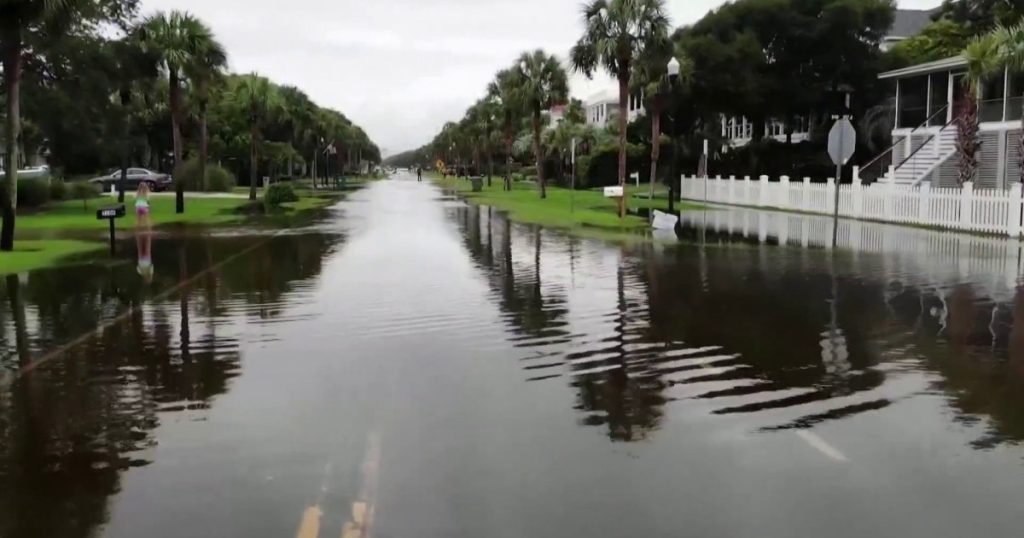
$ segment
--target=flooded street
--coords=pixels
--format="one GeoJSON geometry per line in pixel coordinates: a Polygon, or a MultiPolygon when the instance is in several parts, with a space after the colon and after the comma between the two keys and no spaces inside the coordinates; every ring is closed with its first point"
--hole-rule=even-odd
{"type": "Polygon", "coordinates": [[[1003,241],[913,229],[916,242],[935,249],[907,250],[906,228],[859,223],[839,230],[848,248],[822,249],[813,233],[832,238],[818,220],[727,210],[689,214],[685,243],[621,245],[510,222],[496,210],[467,206],[408,174],[358,190],[312,225],[259,235],[223,231],[210,237],[158,235],[153,244],[155,281],[145,286],[130,256],[111,266],[87,266],[6,277],[0,288],[0,537],[448,537],[691,536],[819,537],[1016,535],[1024,481],[1024,289],[1017,289],[1021,248],[1003,241]]]}

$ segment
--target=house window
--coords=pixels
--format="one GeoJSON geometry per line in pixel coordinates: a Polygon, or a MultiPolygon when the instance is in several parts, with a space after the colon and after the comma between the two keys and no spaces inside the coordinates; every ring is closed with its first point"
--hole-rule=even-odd
{"type": "Polygon", "coordinates": [[[999,73],[1000,75],[991,77],[983,84],[979,105],[979,120],[982,122],[993,122],[1002,121],[1003,117],[1003,102],[1005,87],[1005,82],[1004,73],[999,73]]]}
{"type": "Polygon", "coordinates": [[[923,123],[927,117],[927,103],[928,81],[928,75],[899,79],[898,90],[898,116],[897,127],[904,128],[914,128],[923,123]]]}

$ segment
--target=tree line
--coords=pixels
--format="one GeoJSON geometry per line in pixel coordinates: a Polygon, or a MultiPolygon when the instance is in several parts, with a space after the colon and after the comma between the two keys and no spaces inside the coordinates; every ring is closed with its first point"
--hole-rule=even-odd
{"type": "Polygon", "coordinates": [[[0,250],[12,250],[16,216],[19,157],[43,153],[54,171],[66,177],[120,168],[123,178],[129,165],[173,172],[177,212],[185,211],[184,189],[208,187],[208,163],[218,163],[239,176],[249,178],[250,197],[255,199],[257,178],[262,175],[288,177],[309,172],[319,163],[320,169],[337,173],[365,161],[380,162],[380,151],[363,130],[339,111],[319,106],[298,88],[276,84],[257,74],[227,73],[228,53],[204,21],[179,10],[140,18],[138,0],[0,0],[0,53],[2,57],[2,92],[5,103],[2,138],[6,151],[4,180],[0,185],[0,250]]]}

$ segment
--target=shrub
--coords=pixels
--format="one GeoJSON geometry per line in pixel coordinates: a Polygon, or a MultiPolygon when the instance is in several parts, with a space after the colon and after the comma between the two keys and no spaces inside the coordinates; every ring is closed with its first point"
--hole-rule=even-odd
{"type": "Polygon", "coordinates": [[[224,168],[215,164],[207,165],[206,174],[208,191],[215,192],[227,192],[232,190],[236,185],[236,179],[233,174],[224,168]]]}
{"type": "Polygon", "coordinates": [[[83,209],[88,209],[88,200],[100,196],[101,192],[98,185],[85,181],[79,181],[70,183],[69,195],[70,193],[70,199],[81,200],[83,201],[83,209]]]}
{"type": "Polygon", "coordinates": [[[47,203],[50,198],[50,191],[49,182],[44,179],[28,179],[30,180],[18,181],[17,196],[17,202],[19,206],[28,207],[38,207],[47,203]]]}
{"type": "Polygon", "coordinates": [[[532,165],[530,166],[524,166],[518,171],[524,176],[537,176],[537,167],[532,165]]]}
{"type": "Polygon", "coordinates": [[[268,207],[277,207],[284,203],[298,201],[298,197],[291,183],[285,182],[283,183],[276,183],[268,187],[264,195],[264,204],[268,207]]]}
{"type": "Polygon", "coordinates": [[[63,180],[53,179],[50,182],[50,199],[57,201],[65,200],[67,197],[67,187],[63,180]]]}
{"type": "MultiPolygon", "coordinates": [[[[213,192],[224,192],[229,191],[235,186],[236,182],[234,175],[222,167],[214,163],[207,163],[205,171],[207,190],[213,192]]],[[[190,159],[175,168],[173,175],[174,181],[183,183],[186,190],[202,190],[203,182],[199,176],[199,164],[198,159],[190,159]]]]}

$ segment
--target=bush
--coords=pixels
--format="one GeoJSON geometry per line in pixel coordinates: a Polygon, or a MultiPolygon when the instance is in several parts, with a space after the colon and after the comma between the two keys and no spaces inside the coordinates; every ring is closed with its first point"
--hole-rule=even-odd
{"type": "Polygon", "coordinates": [[[268,187],[264,195],[264,204],[268,207],[277,207],[284,203],[298,201],[298,197],[291,183],[285,182],[283,183],[276,183],[268,187]]]}
{"type": "MultiPolygon", "coordinates": [[[[224,192],[229,191],[235,186],[236,182],[234,175],[222,167],[214,163],[207,163],[205,171],[207,190],[213,192],[224,192]]],[[[198,159],[189,159],[174,169],[173,177],[175,182],[182,182],[187,190],[202,190],[203,182],[199,176],[199,164],[198,159]]]]}
{"type": "Polygon", "coordinates": [[[69,188],[70,199],[78,200],[82,200],[83,204],[83,208],[87,208],[89,199],[95,198],[101,195],[100,187],[98,185],[85,181],[71,182],[69,188]]]}
{"type": "Polygon", "coordinates": [[[537,167],[532,165],[530,166],[524,166],[518,171],[524,176],[537,176],[537,167]]]}
{"type": "Polygon", "coordinates": [[[67,197],[67,187],[63,180],[54,179],[50,181],[50,199],[57,201],[65,200],[67,197]]]}
{"type": "Polygon", "coordinates": [[[224,168],[215,164],[207,165],[206,173],[207,185],[207,190],[211,192],[226,192],[230,191],[236,186],[237,182],[233,174],[224,168]]]}
{"type": "Polygon", "coordinates": [[[19,206],[26,207],[38,207],[47,203],[50,198],[50,189],[49,182],[44,179],[28,179],[30,180],[18,181],[17,196],[17,202],[19,206]]]}

